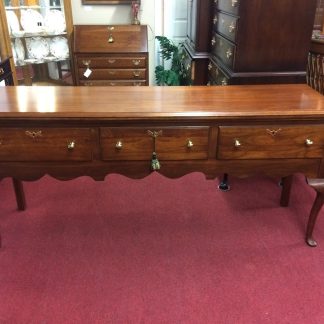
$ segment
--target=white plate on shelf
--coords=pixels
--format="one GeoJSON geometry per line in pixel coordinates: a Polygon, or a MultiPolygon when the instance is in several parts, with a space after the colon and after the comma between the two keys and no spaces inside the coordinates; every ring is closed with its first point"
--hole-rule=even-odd
{"type": "Polygon", "coordinates": [[[44,30],[44,19],[42,15],[37,11],[33,9],[27,9],[25,10],[21,10],[21,16],[20,21],[23,28],[26,32],[32,32],[30,33],[36,32],[40,32],[44,30]]]}
{"type": "Polygon", "coordinates": [[[25,58],[25,50],[22,42],[21,39],[17,38],[15,40],[15,48],[18,61],[23,61],[25,58]]]}
{"type": "Polygon", "coordinates": [[[6,14],[8,25],[10,28],[11,32],[19,32],[20,28],[19,21],[16,15],[13,11],[7,9],[6,14]]]}
{"type": "Polygon", "coordinates": [[[63,33],[66,29],[66,24],[64,15],[62,11],[58,10],[51,10],[47,12],[47,13],[44,20],[45,28],[46,32],[58,34],[63,33]]]}
{"type": "Polygon", "coordinates": [[[57,37],[52,38],[50,42],[50,53],[54,56],[59,59],[63,59],[68,57],[69,55],[69,51],[68,42],[66,38],[61,36],[57,36],[57,37]]]}
{"type": "Polygon", "coordinates": [[[49,43],[46,38],[38,37],[33,37],[31,38],[26,38],[26,45],[28,52],[28,53],[29,58],[33,58],[39,60],[45,57],[49,54],[49,43]]]}

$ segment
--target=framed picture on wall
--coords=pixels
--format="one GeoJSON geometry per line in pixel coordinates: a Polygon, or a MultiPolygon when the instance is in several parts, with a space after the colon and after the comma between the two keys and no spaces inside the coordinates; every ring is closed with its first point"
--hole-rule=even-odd
{"type": "MultiPolygon", "coordinates": [[[[82,0],[82,4],[87,5],[96,5],[113,4],[130,4],[134,1],[130,0],[82,0]]],[[[140,1],[137,1],[137,3],[140,3],[140,1]]]]}

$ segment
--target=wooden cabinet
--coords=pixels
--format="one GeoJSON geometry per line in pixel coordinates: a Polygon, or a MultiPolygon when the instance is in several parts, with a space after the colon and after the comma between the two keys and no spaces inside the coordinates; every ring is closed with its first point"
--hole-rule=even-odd
{"type": "MultiPolygon", "coordinates": [[[[247,84],[270,83],[303,83],[306,79],[306,72],[307,58],[313,26],[317,0],[284,0],[278,6],[278,1],[274,0],[216,0],[214,4],[212,23],[211,54],[210,69],[217,69],[218,73],[224,76],[221,80],[227,80],[222,84],[247,84]]],[[[209,73],[209,84],[219,84],[219,80],[212,77],[213,73],[209,73]]]]}
{"type": "Polygon", "coordinates": [[[184,46],[185,55],[188,61],[186,65],[191,71],[191,84],[196,85],[206,85],[207,81],[207,68],[210,50],[211,16],[212,0],[187,0],[187,17],[188,21],[187,28],[187,37],[184,46]]]}
{"type": "Polygon", "coordinates": [[[0,41],[3,45],[2,52],[11,57],[15,67],[13,71],[15,82],[23,85],[42,84],[73,84],[72,80],[70,64],[70,37],[73,25],[72,21],[71,4],[70,0],[13,0],[9,1],[5,0],[1,0],[0,11],[1,21],[3,21],[0,31],[0,41]]]}
{"type": "Polygon", "coordinates": [[[114,86],[118,85],[123,86],[135,86],[148,85],[148,55],[147,32],[147,27],[143,25],[118,25],[114,26],[94,25],[76,25],[74,28],[74,38],[73,47],[75,72],[77,85],[85,85],[90,86],[94,85],[105,86],[114,86]]]}

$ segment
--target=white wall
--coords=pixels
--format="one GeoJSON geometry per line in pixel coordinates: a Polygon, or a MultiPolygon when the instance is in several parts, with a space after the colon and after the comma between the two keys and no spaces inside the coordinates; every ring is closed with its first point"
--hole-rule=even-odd
{"type": "MultiPolygon", "coordinates": [[[[80,24],[105,24],[109,25],[114,24],[131,24],[132,20],[131,9],[131,5],[96,5],[86,6],[81,4],[81,0],[71,0],[72,8],[73,22],[75,25],[80,24]]],[[[155,0],[141,0],[140,14],[139,17],[142,25],[148,25],[148,34],[149,56],[149,83],[154,85],[155,51],[154,31],[155,27],[155,0]]]]}

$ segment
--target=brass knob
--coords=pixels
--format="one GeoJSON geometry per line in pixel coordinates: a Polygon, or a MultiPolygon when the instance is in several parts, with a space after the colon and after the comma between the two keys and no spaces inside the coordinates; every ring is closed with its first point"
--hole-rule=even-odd
{"type": "Polygon", "coordinates": [[[115,39],[114,41],[114,37],[110,34],[108,39],[108,43],[114,43],[115,39]]]}
{"type": "Polygon", "coordinates": [[[123,145],[122,141],[120,140],[119,139],[116,143],[115,148],[119,150],[122,149],[123,145]]]}
{"type": "Polygon", "coordinates": [[[232,22],[229,27],[229,32],[232,33],[235,29],[235,27],[234,22],[232,22]]]}
{"type": "Polygon", "coordinates": [[[234,144],[235,147],[240,147],[241,145],[240,141],[237,139],[235,139],[234,144]]]}
{"type": "Polygon", "coordinates": [[[315,143],[310,139],[306,139],[305,142],[306,145],[309,146],[313,145],[315,143]]]}
{"type": "Polygon", "coordinates": [[[233,54],[231,50],[232,49],[228,49],[226,52],[226,57],[229,59],[233,54]]]}
{"type": "Polygon", "coordinates": [[[0,68],[0,75],[3,75],[4,73],[4,69],[2,68],[0,68]]]}
{"type": "Polygon", "coordinates": [[[188,148],[192,148],[194,146],[193,142],[189,139],[187,141],[187,146],[188,148]]]}
{"type": "Polygon", "coordinates": [[[71,141],[67,144],[68,151],[69,150],[73,150],[75,148],[75,144],[76,144],[74,140],[73,140],[71,141]]]}

